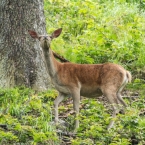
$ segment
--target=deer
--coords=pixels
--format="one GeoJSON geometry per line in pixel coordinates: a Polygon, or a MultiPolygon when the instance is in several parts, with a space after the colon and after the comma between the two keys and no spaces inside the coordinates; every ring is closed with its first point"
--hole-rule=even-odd
{"type": "Polygon", "coordinates": [[[62,31],[62,28],[60,28],[56,30],[50,35],[40,35],[36,32],[32,30],[28,30],[29,33],[31,37],[40,41],[40,45],[42,49],[44,56],[44,61],[48,72],[55,87],[58,92],[58,95],[54,101],[54,109],[55,123],[58,124],[59,122],[58,111],[58,107],[65,97],[72,97],[73,103],[73,108],[75,112],[75,122],[74,131],[76,132],[79,127],[79,120],[77,116],[79,115],[80,96],[83,96],[89,98],[96,98],[103,95],[106,97],[111,106],[112,110],[112,114],[111,118],[112,118],[107,128],[108,130],[113,127],[114,123],[114,119],[121,109],[120,106],[121,105],[123,109],[127,107],[127,105],[123,99],[121,95],[122,90],[123,90],[127,83],[131,82],[132,77],[130,72],[126,70],[120,65],[112,63],[94,64],[80,64],[68,62],[66,63],[59,62],[54,56],[50,46],[52,40],[60,35],[62,31]]]}

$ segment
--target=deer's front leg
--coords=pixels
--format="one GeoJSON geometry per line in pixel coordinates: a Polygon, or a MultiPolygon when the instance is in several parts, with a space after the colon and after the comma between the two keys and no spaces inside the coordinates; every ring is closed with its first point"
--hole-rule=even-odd
{"type": "Polygon", "coordinates": [[[54,103],[54,107],[55,121],[56,125],[57,124],[59,119],[58,116],[58,106],[61,101],[63,101],[64,97],[64,94],[63,94],[59,92],[59,94],[55,100],[54,103]]]}
{"type": "Polygon", "coordinates": [[[80,97],[80,91],[74,91],[72,95],[73,101],[73,107],[75,111],[75,127],[74,131],[76,132],[77,128],[79,128],[79,118],[78,120],[79,111],[80,97]]]}

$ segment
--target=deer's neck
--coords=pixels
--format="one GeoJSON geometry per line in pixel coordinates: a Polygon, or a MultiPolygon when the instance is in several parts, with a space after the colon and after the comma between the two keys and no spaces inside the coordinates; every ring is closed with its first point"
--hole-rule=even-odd
{"type": "Polygon", "coordinates": [[[54,57],[52,50],[49,48],[50,49],[45,50],[47,49],[43,49],[44,57],[47,70],[51,78],[52,78],[56,75],[58,68],[58,66],[60,62],[57,61],[54,57]]]}

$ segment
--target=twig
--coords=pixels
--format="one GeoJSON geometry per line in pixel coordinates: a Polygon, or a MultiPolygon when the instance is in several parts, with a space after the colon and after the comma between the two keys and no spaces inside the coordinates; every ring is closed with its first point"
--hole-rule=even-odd
{"type": "Polygon", "coordinates": [[[139,98],[139,96],[121,96],[124,98],[134,98],[132,99],[136,98],[139,98]]]}
{"type": "Polygon", "coordinates": [[[63,135],[63,136],[74,137],[76,136],[76,133],[68,132],[64,132],[60,130],[59,130],[55,132],[58,132],[56,133],[63,135]]]}

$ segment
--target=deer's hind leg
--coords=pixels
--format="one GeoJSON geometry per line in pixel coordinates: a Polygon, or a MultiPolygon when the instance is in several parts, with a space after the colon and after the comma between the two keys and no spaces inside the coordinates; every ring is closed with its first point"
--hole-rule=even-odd
{"type": "Polygon", "coordinates": [[[119,101],[117,96],[116,91],[110,91],[113,89],[107,89],[106,91],[105,89],[103,93],[104,95],[108,100],[111,105],[112,109],[113,109],[112,118],[112,119],[109,124],[107,128],[108,130],[113,127],[113,126],[115,122],[114,120],[116,116],[119,112],[119,101]]]}
{"type": "Polygon", "coordinates": [[[127,81],[124,81],[124,82],[118,90],[117,95],[117,97],[120,103],[121,104],[125,107],[127,107],[127,105],[123,99],[121,95],[121,93],[127,83],[127,81]]]}

